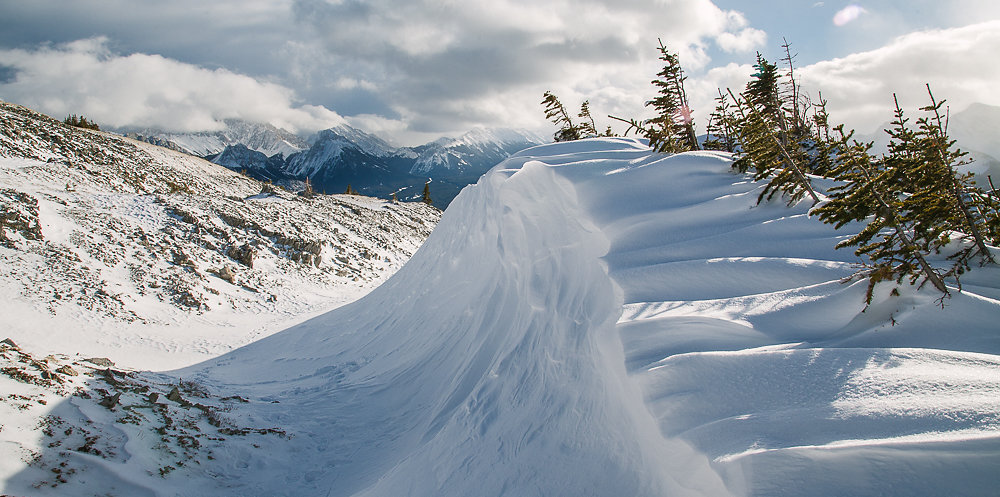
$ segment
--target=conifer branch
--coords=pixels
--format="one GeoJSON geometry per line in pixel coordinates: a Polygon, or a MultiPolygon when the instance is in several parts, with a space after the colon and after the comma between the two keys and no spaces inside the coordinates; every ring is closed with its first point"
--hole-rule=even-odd
{"type": "MultiPolygon", "coordinates": [[[[796,165],[794,160],[772,130],[765,128],[765,131],[774,142],[786,160],[788,165],[792,170],[800,185],[810,196],[813,200],[813,205],[818,204],[820,199],[813,189],[808,179],[798,166],[796,165]]],[[[747,102],[750,110],[760,119],[762,119],[757,110],[751,102],[747,102]]],[[[736,101],[736,96],[732,93],[731,89],[727,89],[731,97],[736,101]]],[[[745,120],[746,116],[742,110],[742,106],[737,106],[745,120]]]]}
{"type": "MultiPolygon", "coordinates": [[[[966,227],[970,232],[979,252],[987,262],[995,263],[996,261],[987,247],[977,224],[964,198],[963,188],[957,178],[957,173],[954,169],[951,158],[945,149],[955,142],[949,142],[947,134],[947,119],[942,125],[942,119],[939,110],[944,101],[938,103],[934,97],[929,84],[925,84],[930,99],[932,104],[923,109],[933,112],[937,127],[927,127],[926,131],[942,168],[947,169],[949,189],[952,196],[965,221],[966,227]]],[[[966,153],[959,151],[951,156],[956,159],[962,157],[966,153]]]]}

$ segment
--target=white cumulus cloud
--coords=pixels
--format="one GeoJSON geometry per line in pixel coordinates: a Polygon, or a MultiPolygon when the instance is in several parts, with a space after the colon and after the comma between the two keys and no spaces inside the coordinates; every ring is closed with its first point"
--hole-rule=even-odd
{"type": "Polygon", "coordinates": [[[748,22],[743,14],[735,11],[726,12],[727,25],[726,30],[716,37],[716,42],[720,48],[727,52],[747,52],[763,46],[767,40],[767,36],[766,32],[748,26],[748,22]]]}
{"type": "Polygon", "coordinates": [[[796,72],[805,90],[813,94],[820,90],[828,100],[833,119],[864,132],[869,132],[879,125],[891,119],[892,95],[896,93],[904,109],[916,109],[929,103],[925,85],[929,83],[937,99],[946,99],[954,113],[975,102],[1000,106],[1000,94],[996,91],[1000,76],[1000,65],[990,63],[1000,51],[1000,21],[990,21],[959,28],[921,31],[902,36],[881,48],[809,65],[796,72]]]}
{"type": "Polygon", "coordinates": [[[861,15],[867,11],[864,8],[854,4],[851,4],[842,9],[835,14],[833,18],[833,23],[838,26],[844,26],[857,19],[861,15]]]}
{"type": "Polygon", "coordinates": [[[58,117],[72,113],[84,115],[106,126],[155,126],[174,131],[197,131],[219,129],[223,119],[232,118],[269,123],[294,131],[317,130],[344,122],[342,117],[324,107],[297,103],[294,91],[281,85],[265,82],[223,69],[211,70],[156,55],[142,54],[120,55],[110,51],[107,38],[99,37],[52,46],[45,46],[32,50],[0,50],[0,65],[13,75],[0,82],[0,98],[22,104],[58,117]]]}

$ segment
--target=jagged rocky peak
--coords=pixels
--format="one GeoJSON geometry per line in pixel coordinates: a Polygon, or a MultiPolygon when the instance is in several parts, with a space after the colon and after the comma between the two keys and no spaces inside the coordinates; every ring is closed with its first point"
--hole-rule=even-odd
{"type": "Polygon", "coordinates": [[[432,177],[436,182],[434,194],[439,206],[446,207],[450,201],[465,185],[475,182],[481,174],[513,153],[549,140],[529,131],[503,128],[476,128],[458,137],[445,137],[417,147],[396,147],[380,137],[344,123],[320,131],[305,139],[268,124],[257,124],[227,119],[224,131],[178,134],[146,130],[132,133],[134,138],[209,158],[215,163],[263,181],[270,181],[289,188],[300,186],[307,178],[318,191],[343,192],[349,185],[352,190],[385,198],[406,191],[418,190],[432,177]]]}
{"type": "Polygon", "coordinates": [[[325,142],[334,143],[344,146],[351,146],[364,153],[378,157],[387,157],[399,154],[400,150],[374,135],[345,124],[341,124],[319,132],[309,140],[314,147],[325,142]]]}
{"type": "Polygon", "coordinates": [[[421,148],[420,153],[410,171],[413,175],[428,175],[446,172],[453,174],[470,175],[481,174],[511,154],[526,148],[549,141],[531,131],[503,128],[476,128],[456,138],[443,138],[421,148]]]}
{"type": "Polygon", "coordinates": [[[308,148],[310,144],[294,133],[267,123],[259,123],[236,119],[226,119],[222,121],[223,128],[216,131],[184,132],[169,131],[153,128],[124,128],[113,130],[132,138],[202,157],[221,153],[227,146],[241,144],[252,150],[258,151],[269,157],[278,154],[287,156],[308,148]]]}

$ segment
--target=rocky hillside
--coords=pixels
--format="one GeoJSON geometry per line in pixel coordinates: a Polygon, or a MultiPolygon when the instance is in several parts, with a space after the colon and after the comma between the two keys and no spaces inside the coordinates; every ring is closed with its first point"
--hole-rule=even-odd
{"type": "Polygon", "coordinates": [[[154,363],[130,365],[153,368],[175,366],[212,356],[355,298],[385,279],[405,262],[429,234],[441,215],[439,210],[419,203],[392,203],[367,197],[335,195],[303,197],[244,176],[198,158],[112,134],[74,128],[25,108],[0,101],[0,299],[6,304],[0,326],[36,351],[98,353],[129,364],[129,357],[149,357],[149,350],[164,352],[154,363]]]}

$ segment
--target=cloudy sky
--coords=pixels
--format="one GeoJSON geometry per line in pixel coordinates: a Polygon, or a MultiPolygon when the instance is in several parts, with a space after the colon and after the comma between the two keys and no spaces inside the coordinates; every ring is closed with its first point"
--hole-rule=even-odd
{"type": "Polygon", "coordinates": [[[752,0],[139,0],[0,0],[0,98],[54,115],[83,114],[106,126],[148,126],[180,131],[215,130],[223,118],[265,121],[303,134],[346,122],[405,146],[463,132],[474,126],[530,128],[550,133],[539,104],[543,91],[552,90],[571,108],[588,98],[602,128],[611,122],[602,116],[647,117],[643,103],[653,96],[649,82],[658,70],[657,37],[680,55],[696,120],[703,124],[718,88],[742,89],[757,51],[776,61],[784,37],[791,43],[806,92],[823,92],[834,118],[867,133],[891,118],[892,93],[897,91],[905,108],[923,106],[926,82],[957,111],[974,102],[1000,106],[1000,3],[993,0],[872,0],[866,1],[752,0]]]}

